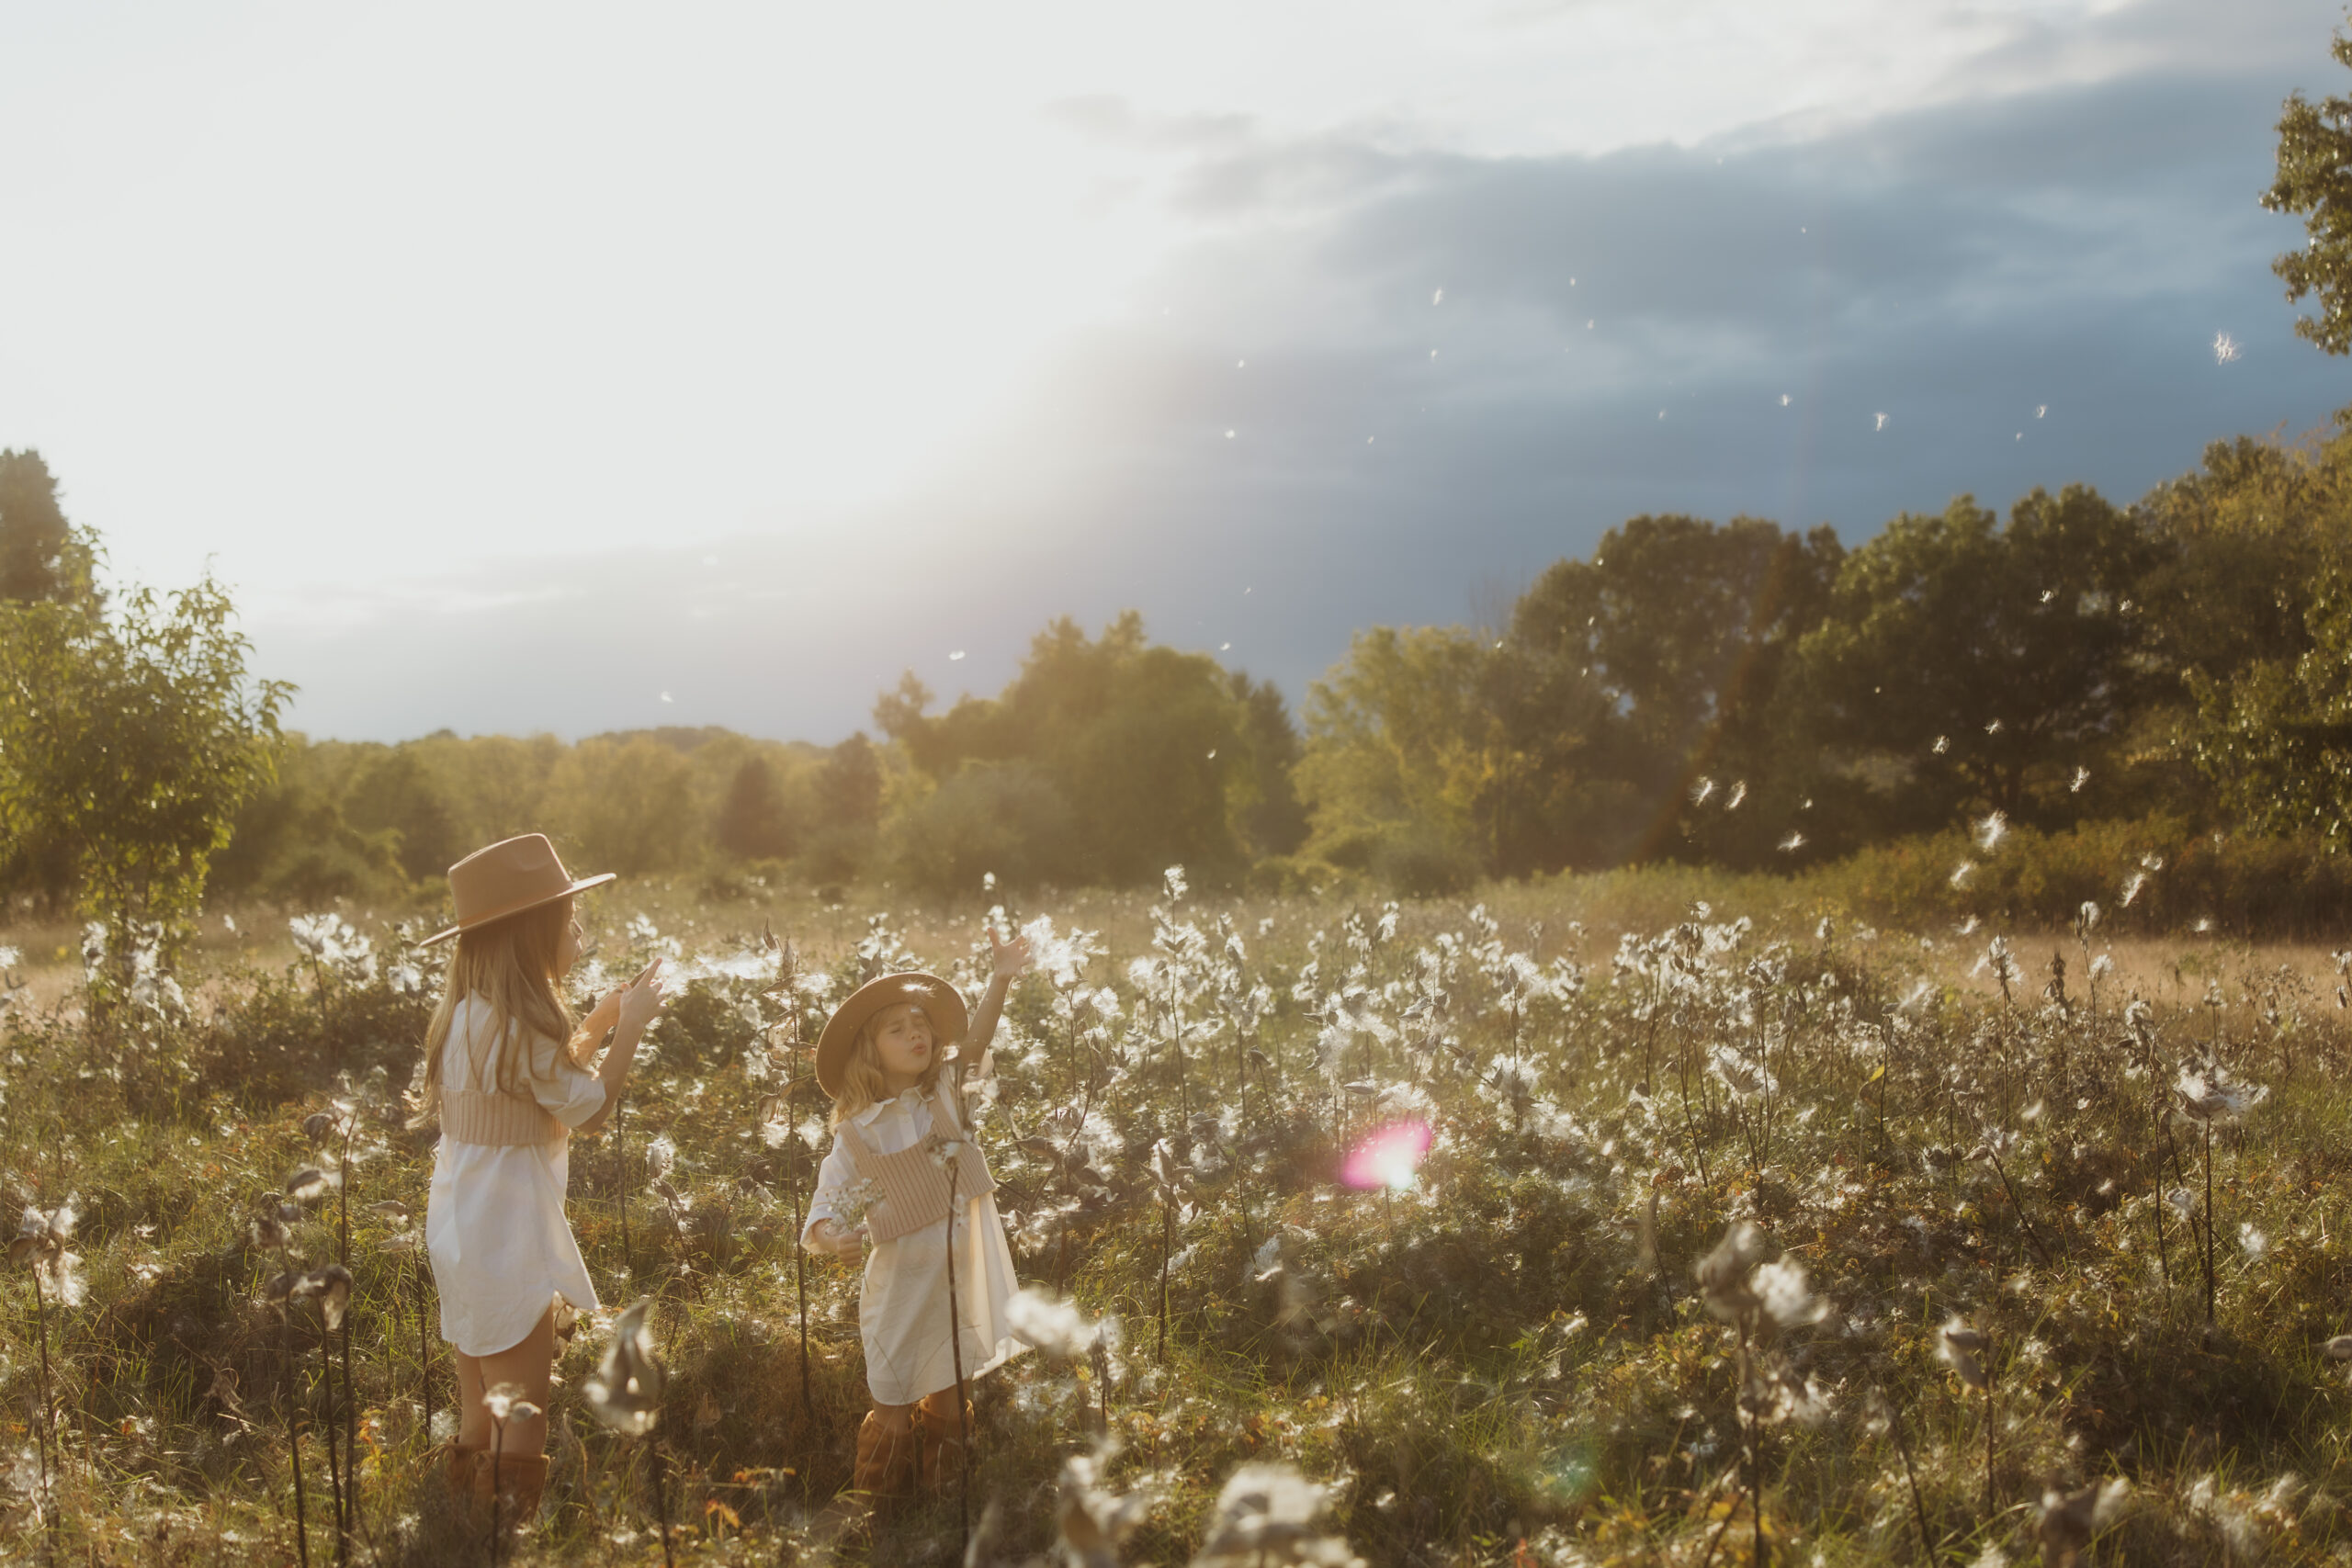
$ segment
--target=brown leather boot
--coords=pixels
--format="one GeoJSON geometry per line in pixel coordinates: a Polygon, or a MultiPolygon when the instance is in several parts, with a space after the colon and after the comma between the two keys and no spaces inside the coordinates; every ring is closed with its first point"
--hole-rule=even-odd
{"type": "Polygon", "coordinates": [[[966,1461],[965,1434],[972,1418],[972,1405],[965,1401],[959,1409],[956,1390],[951,1387],[925,1398],[918,1406],[913,1418],[922,1437],[918,1464],[919,1483],[933,1497],[944,1498],[952,1495],[962,1476],[966,1461]]]}
{"type": "Polygon", "coordinates": [[[487,1527],[494,1518],[501,1527],[530,1530],[536,1523],[549,1463],[544,1455],[500,1454],[495,1459],[484,1452],[475,1462],[472,1503],[478,1524],[487,1527]]]}
{"type": "Polygon", "coordinates": [[[471,1515],[475,1485],[474,1474],[477,1464],[486,1462],[486,1449],[479,1446],[461,1445],[453,1438],[445,1447],[447,1456],[445,1476],[454,1512],[471,1515]]]}
{"type": "Polygon", "coordinates": [[[852,1488],[876,1501],[903,1494],[915,1459],[918,1434],[911,1428],[894,1432],[885,1424],[878,1412],[869,1411],[859,1427],[852,1488]]]}

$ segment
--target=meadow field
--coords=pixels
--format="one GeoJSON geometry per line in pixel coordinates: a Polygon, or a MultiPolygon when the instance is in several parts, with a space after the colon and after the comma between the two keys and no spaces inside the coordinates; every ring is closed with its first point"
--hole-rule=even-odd
{"type": "MultiPolygon", "coordinates": [[[[2119,955],[2100,932],[1875,931],[1799,905],[1662,908],[1685,884],[1596,878],[1411,905],[1194,897],[1175,880],[1160,896],[1091,894],[1037,908],[892,912],[624,884],[594,898],[582,991],[661,953],[691,979],[656,1031],[616,1128],[573,1150],[571,1213],[604,1302],[568,1338],[555,1399],[548,1503],[511,1561],[1436,1564],[2319,1562],[2352,1558],[2346,1375],[2347,1037],[2329,955],[2142,936],[2119,955]],[[979,1441],[967,1496],[863,1516],[842,1497],[864,1399],[853,1270],[793,1245],[824,1128],[801,1042],[861,976],[921,963],[978,986],[989,915],[1029,931],[1040,960],[1009,1006],[985,1141],[1041,1344],[976,1386],[979,1441]],[[584,1400],[620,1310],[639,1300],[667,1378],[650,1435],[607,1431],[584,1400]]],[[[58,1562],[486,1562],[490,1547],[446,1513],[430,1458],[455,1394],[419,1240],[432,1134],[407,1131],[402,1104],[437,976],[385,912],[207,915],[200,983],[91,986],[51,932],[14,932],[5,1057],[6,1193],[22,1221],[0,1326],[7,1461],[0,1557],[58,1562]],[[300,1281],[339,1261],[352,1284],[336,1330],[300,1281]]]]}

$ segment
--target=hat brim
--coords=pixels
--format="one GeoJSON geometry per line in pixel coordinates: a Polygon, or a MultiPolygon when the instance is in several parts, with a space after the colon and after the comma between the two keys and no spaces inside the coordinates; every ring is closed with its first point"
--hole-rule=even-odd
{"type": "Polygon", "coordinates": [[[933,1021],[937,1036],[935,1048],[941,1051],[963,1039],[970,1025],[968,1009],[956,987],[944,978],[925,972],[907,971],[881,976],[865,984],[837,1008],[821,1031],[816,1052],[815,1073],[819,1086],[831,1099],[839,1099],[843,1073],[861,1030],[872,1016],[885,1007],[902,1001],[920,1000],[933,1021]]]}
{"type": "Polygon", "coordinates": [[[575,880],[566,887],[534,896],[527,900],[459,922],[420,941],[416,945],[421,948],[437,945],[459,935],[466,931],[477,930],[495,922],[616,880],[616,874],[606,873],[575,880]]]}

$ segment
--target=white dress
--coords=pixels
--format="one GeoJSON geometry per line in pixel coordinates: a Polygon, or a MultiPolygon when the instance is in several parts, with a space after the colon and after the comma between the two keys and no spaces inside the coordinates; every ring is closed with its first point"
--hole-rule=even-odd
{"type": "MultiPolygon", "coordinates": [[[[605,1102],[604,1085],[596,1076],[573,1065],[557,1042],[536,1034],[531,1040],[530,1093],[567,1131],[542,1145],[494,1146],[439,1140],[429,1193],[425,1237],[439,1297],[442,1336],[460,1352],[480,1358],[510,1349],[525,1339],[558,1294],[583,1313],[599,1305],[565,1215],[569,1132],[596,1113],[605,1102]]],[[[488,1005],[470,994],[455,1007],[442,1062],[444,1089],[496,1091],[495,1065],[488,1036],[488,1005]]]]}
{"type": "MultiPolygon", "coordinates": [[[[908,1404],[956,1384],[956,1373],[947,1331],[947,1228],[952,1219],[946,1218],[870,1248],[860,1297],[860,1323],[870,1394],[879,1404],[908,1404]]],[[[959,1201],[956,1216],[956,1280],[961,1308],[963,1372],[967,1383],[1028,1348],[1012,1334],[1005,1305],[1018,1288],[1010,1249],[992,1194],[959,1201]]],[[[879,1153],[889,1154],[916,1145],[932,1132],[932,1111],[920,1094],[910,1089],[895,1100],[872,1105],[852,1119],[879,1153]]],[[[838,1203],[858,1179],[850,1155],[839,1130],[820,1169],[802,1242],[819,1220],[839,1219],[838,1203]]],[[[941,1099],[953,1121],[952,1098],[943,1089],[941,1099]]]]}

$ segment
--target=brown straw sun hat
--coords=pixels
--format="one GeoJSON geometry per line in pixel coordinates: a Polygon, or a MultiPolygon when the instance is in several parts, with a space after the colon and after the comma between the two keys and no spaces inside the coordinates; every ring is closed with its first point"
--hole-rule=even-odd
{"type": "Polygon", "coordinates": [[[868,1020],[884,1008],[903,1001],[922,1006],[934,1026],[936,1051],[961,1041],[968,1027],[968,1010],[954,986],[941,977],[924,972],[905,972],[882,976],[861,987],[835,1010],[822,1030],[816,1052],[815,1073],[820,1088],[831,1098],[839,1099],[842,1075],[861,1030],[868,1020]]]}
{"type": "Polygon", "coordinates": [[[531,833],[504,840],[475,852],[449,868],[448,874],[458,922],[418,943],[429,947],[473,929],[615,880],[614,873],[575,880],[566,872],[551,843],[544,834],[531,833]]]}

